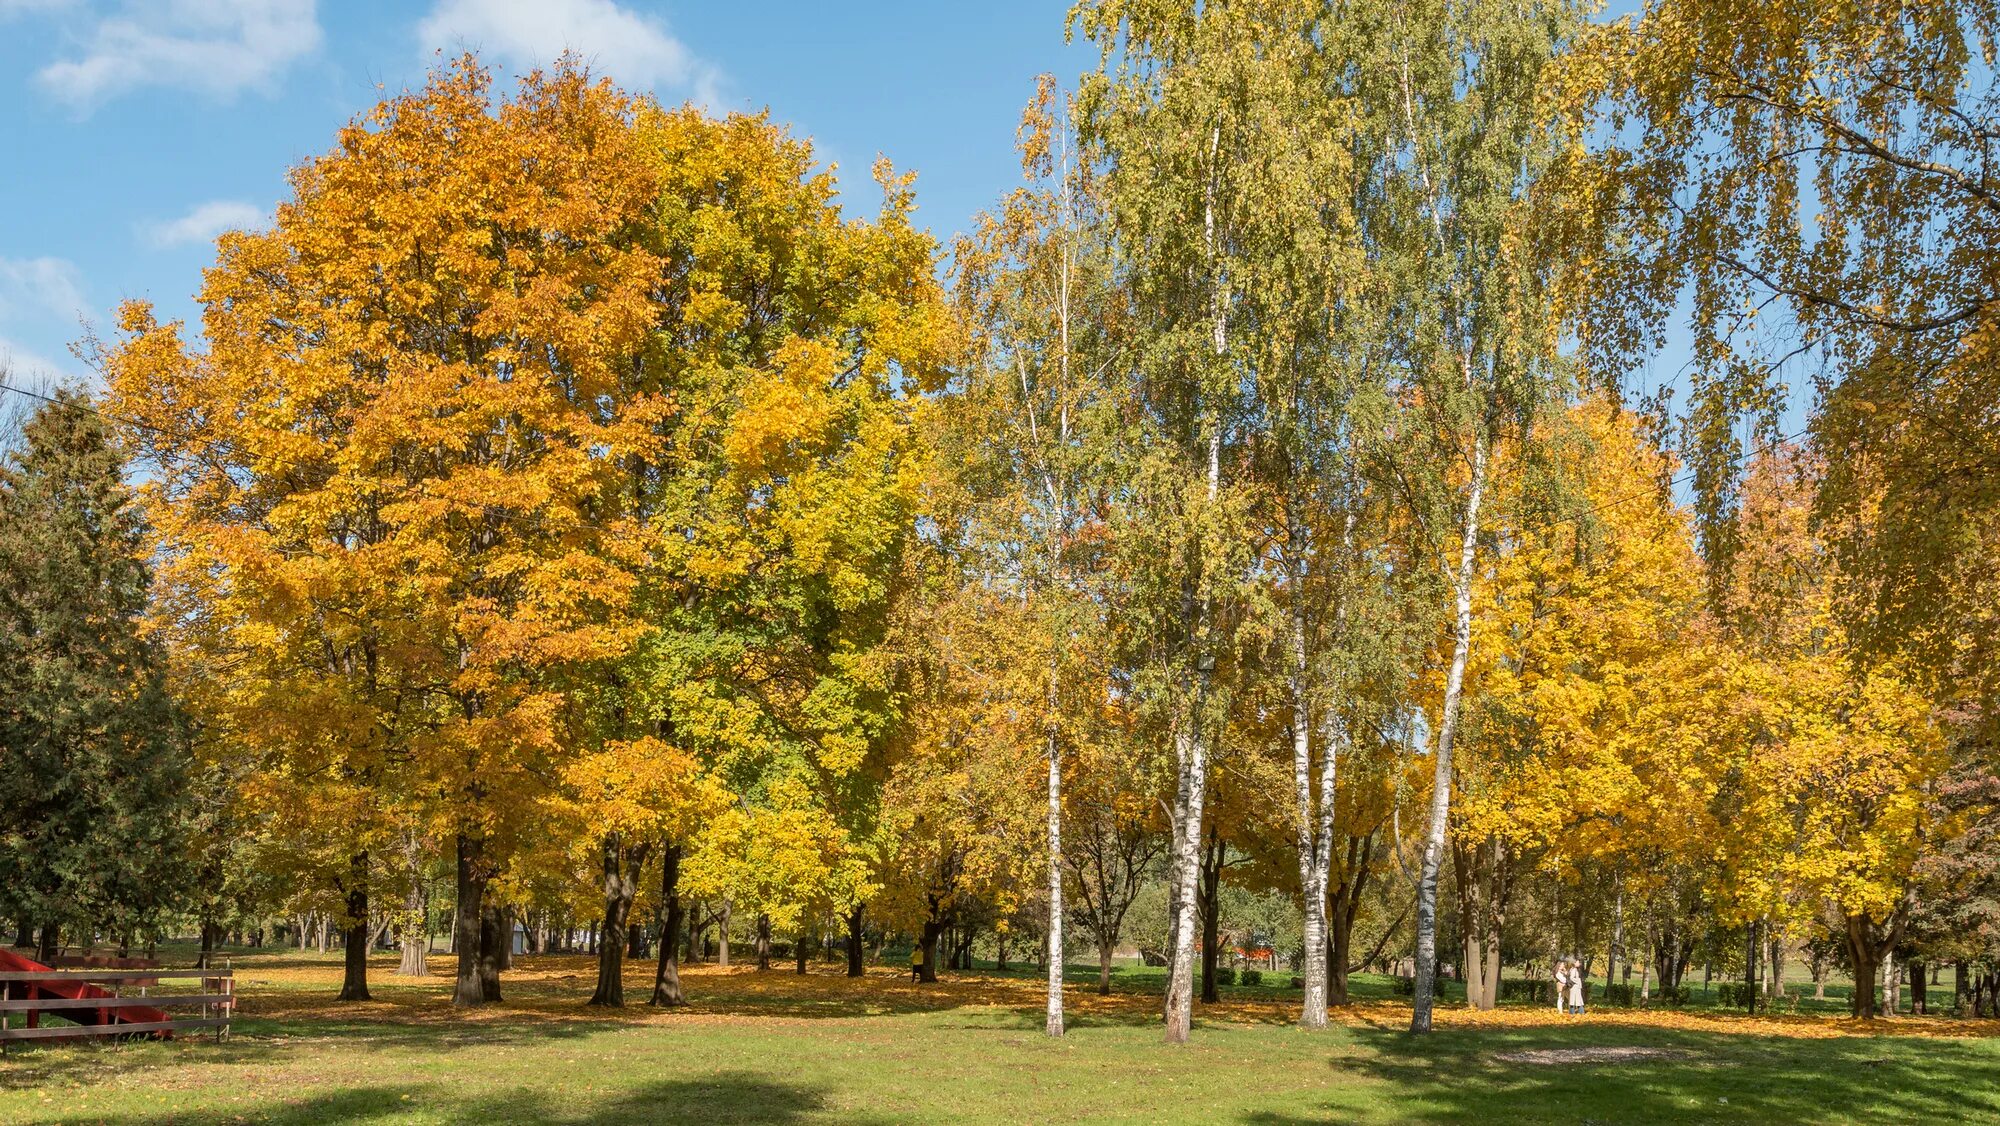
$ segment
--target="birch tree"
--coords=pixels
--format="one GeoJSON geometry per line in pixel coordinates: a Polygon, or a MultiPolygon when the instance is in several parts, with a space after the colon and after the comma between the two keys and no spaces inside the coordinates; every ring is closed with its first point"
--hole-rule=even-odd
{"type": "Polygon", "coordinates": [[[1022,169],[1026,180],[959,250],[959,293],[980,349],[956,408],[967,457],[968,541],[977,580],[1015,593],[1031,615],[1047,649],[1038,708],[1046,772],[1047,1035],[1063,1035],[1062,981],[1064,930],[1063,781],[1066,761],[1103,706],[1102,598],[1085,578],[1102,546],[1102,470],[1106,462],[1105,373],[1114,312],[1093,180],[1077,151],[1071,98],[1044,75],[1020,126],[1022,169]]]}
{"type": "Polygon", "coordinates": [[[1535,110],[1545,71],[1578,25],[1575,6],[1559,2],[1520,5],[1489,0],[1430,0],[1413,4],[1358,5],[1347,13],[1361,39],[1358,87],[1370,110],[1392,125],[1363,226],[1379,257],[1395,263],[1398,301],[1388,328],[1392,362],[1391,392],[1402,409],[1378,449],[1384,475],[1395,481],[1423,557],[1451,592],[1442,690],[1431,718],[1432,787],[1418,874],[1416,979],[1412,1031],[1429,1031],[1436,994],[1438,882],[1450,830],[1453,759],[1474,632],[1475,592],[1490,526],[1487,507],[1496,445],[1510,435],[1527,438],[1532,421],[1560,401],[1561,373],[1548,293],[1552,264],[1524,242],[1531,190],[1554,152],[1556,133],[1535,110]]]}
{"type": "Polygon", "coordinates": [[[1277,32],[1260,11],[1225,4],[1188,8],[1158,3],[1107,0],[1078,6],[1072,24],[1100,49],[1101,64],[1079,88],[1079,124],[1088,155],[1102,168],[1106,212],[1134,321],[1119,375],[1130,383],[1129,421],[1120,437],[1128,457],[1117,527],[1122,574],[1121,616],[1136,695],[1155,727],[1170,741],[1176,769],[1170,833],[1170,963],[1164,1008],[1166,1040],[1185,1042],[1192,1018],[1197,882],[1203,834],[1209,750],[1228,708],[1216,674],[1232,645],[1252,569],[1241,454],[1250,429],[1252,351],[1236,335],[1245,318],[1243,295],[1254,274],[1241,241],[1244,217],[1259,204],[1252,177],[1261,138],[1249,107],[1266,79],[1283,68],[1264,51],[1304,43],[1277,32]]]}

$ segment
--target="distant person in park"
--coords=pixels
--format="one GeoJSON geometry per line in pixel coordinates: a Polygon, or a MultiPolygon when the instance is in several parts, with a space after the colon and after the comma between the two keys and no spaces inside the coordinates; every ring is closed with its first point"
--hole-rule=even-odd
{"type": "Polygon", "coordinates": [[[922,982],[923,953],[921,944],[914,944],[910,956],[910,965],[913,983],[922,982]]]}
{"type": "Polygon", "coordinates": [[[1568,987],[1570,978],[1570,967],[1567,959],[1559,958],[1554,965],[1553,979],[1554,1006],[1558,1012],[1566,1012],[1568,987]]]}
{"type": "Polygon", "coordinates": [[[1569,964],[1568,987],[1568,1011],[1573,1015],[1583,1015],[1585,1006],[1585,977],[1578,960],[1572,959],[1569,964]]]}

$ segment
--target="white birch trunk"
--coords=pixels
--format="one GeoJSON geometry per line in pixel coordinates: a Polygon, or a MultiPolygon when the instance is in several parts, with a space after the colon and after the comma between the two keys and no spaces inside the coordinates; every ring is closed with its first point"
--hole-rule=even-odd
{"type": "Polygon", "coordinates": [[[1165,1040],[1170,1043],[1185,1043],[1190,1034],[1193,997],[1193,966],[1197,959],[1196,938],[1199,852],[1205,782],[1205,757],[1201,737],[1194,731],[1200,711],[1196,708],[1176,737],[1180,765],[1173,863],[1175,901],[1172,915],[1173,943],[1165,1008],[1165,1040]]]}
{"type": "Polygon", "coordinates": [[[1306,651],[1303,614],[1294,612],[1294,672],[1292,680],[1292,730],[1297,811],[1295,824],[1303,904],[1304,988],[1299,1027],[1319,1030],[1326,1026],[1328,981],[1325,854],[1317,829],[1311,765],[1310,712],[1305,686],[1306,651]]]}
{"type": "MultiPolygon", "coordinates": [[[[1047,931],[1047,1002],[1045,1032],[1049,1037],[1064,1036],[1063,985],[1063,908],[1061,818],[1061,759],[1059,739],[1052,718],[1048,740],[1048,817],[1049,913],[1047,931]]],[[[1051,680],[1051,708],[1055,705],[1056,690],[1051,680]]]]}
{"type": "Polygon", "coordinates": [[[1623,914],[1622,910],[1623,890],[1623,879],[1621,874],[1614,901],[1613,927],[1606,968],[1606,999],[1608,1003],[1611,988],[1615,983],[1618,964],[1623,954],[1623,914]]]}
{"type": "Polygon", "coordinates": [[[1434,786],[1419,879],[1417,910],[1417,955],[1411,1031],[1430,1032],[1437,988],[1437,903],[1439,874],[1448,828],[1453,749],[1471,640],[1472,589],[1475,571],[1479,514],[1486,480],[1487,450],[1483,436],[1475,438],[1471,481],[1467,500],[1459,563],[1453,578],[1455,602],[1454,651],[1448,674],[1434,754],[1434,786]]]}

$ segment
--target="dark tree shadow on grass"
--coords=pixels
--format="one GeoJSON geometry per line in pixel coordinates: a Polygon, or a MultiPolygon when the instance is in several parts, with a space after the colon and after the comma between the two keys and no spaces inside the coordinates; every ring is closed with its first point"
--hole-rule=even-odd
{"type": "MultiPolygon", "coordinates": [[[[179,1109],[89,1120],[124,1126],[172,1123],[198,1126],[252,1122],[283,1126],[317,1126],[324,1123],[365,1122],[416,1113],[484,1126],[598,1123],[621,1126],[661,1123],[699,1123],[705,1126],[796,1123],[823,1116],[827,1101],[822,1091],[747,1073],[727,1072],[699,1078],[655,1081],[599,1098],[579,1097],[560,1090],[525,1088],[473,1098],[455,1098],[449,1090],[430,1086],[372,1086],[255,1105],[233,1104],[211,1108],[179,1109]]],[[[857,1126],[871,1126],[877,1119],[842,1115],[834,1120],[857,1126]]]]}
{"type": "MultiPolygon", "coordinates": [[[[1327,1066],[1383,1082],[1401,1120],[1428,1123],[1501,1122],[1630,1123],[1712,1121],[1771,1123],[1864,1122],[2000,1122],[2000,1053],[1989,1040],[1900,1037],[1785,1038],[1580,1024],[1573,1028],[1446,1030],[1423,1037],[1371,1027],[1354,1030],[1359,1052],[1330,1061],[1327,1066]],[[1535,1065],[1499,1058],[1522,1050],[1640,1046],[1671,1050],[1670,1057],[1535,1065]]],[[[1258,1111],[1243,1118],[1256,1126],[1287,1126],[1330,1119],[1258,1111]]]]}

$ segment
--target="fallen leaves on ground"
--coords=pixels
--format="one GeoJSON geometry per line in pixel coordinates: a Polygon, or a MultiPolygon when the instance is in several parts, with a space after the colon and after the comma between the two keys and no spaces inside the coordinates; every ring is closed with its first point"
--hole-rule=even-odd
{"type": "MultiPolygon", "coordinates": [[[[776,1019],[858,1018],[885,1013],[984,1008],[1037,1017],[1043,1009],[1045,984],[1041,979],[973,973],[928,984],[911,983],[901,968],[874,967],[860,980],[845,977],[843,964],[816,964],[802,977],[789,964],[761,972],[752,966],[694,965],[680,969],[689,1005],[669,1010],[648,1006],[655,966],[649,959],[628,962],[624,1008],[586,1007],[594,980],[594,959],[572,955],[519,956],[503,978],[503,1003],[460,1009],[449,1004],[456,959],[434,955],[426,978],[397,978],[392,958],[371,969],[372,1002],[335,1002],[340,982],[339,964],[239,958],[238,969],[255,973],[243,980],[241,1016],[258,1019],[347,1021],[356,1019],[430,1025],[501,1021],[737,1024],[776,1019]]],[[[1434,1018],[1437,1028],[1535,1029],[1579,1022],[1601,1026],[1814,1039],[1862,1036],[1978,1037],[1994,1033],[1991,1022],[1912,1016],[1864,1021],[1819,1015],[1758,1015],[1653,1009],[1599,1009],[1577,1017],[1538,1007],[1507,1007],[1489,1011],[1441,1005],[1434,1018]]],[[[1161,999],[1153,992],[1115,991],[1106,997],[1080,984],[1066,992],[1066,1011],[1073,1021],[1140,1023],[1157,1019],[1161,999]]],[[[1197,1018],[1211,1023],[1288,1024],[1297,1018],[1292,996],[1234,996],[1197,1007],[1197,1018]]],[[[1406,1028],[1410,1009],[1406,1001],[1374,1000],[1337,1007],[1331,1014],[1336,1022],[1385,1030],[1406,1028]]]]}

